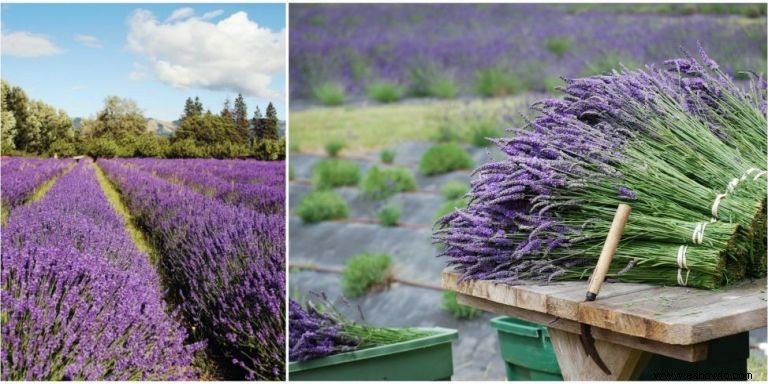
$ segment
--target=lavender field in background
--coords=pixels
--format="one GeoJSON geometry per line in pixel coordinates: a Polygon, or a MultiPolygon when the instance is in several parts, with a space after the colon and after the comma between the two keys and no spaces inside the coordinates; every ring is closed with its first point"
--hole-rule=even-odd
{"type": "Polygon", "coordinates": [[[70,160],[62,160],[46,158],[36,158],[8,157],[2,159],[0,169],[0,176],[2,179],[0,186],[0,193],[2,196],[2,203],[4,207],[12,208],[23,203],[35,189],[44,183],[48,180],[64,171],[69,165],[74,163],[70,160]]]}
{"type": "Polygon", "coordinates": [[[146,159],[123,159],[119,161],[123,164],[147,172],[155,174],[165,179],[181,183],[224,202],[269,214],[276,213],[282,215],[285,211],[285,161],[236,160],[198,159],[146,159]]]}
{"type": "MultiPolygon", "coordinates": [[[[181,184],[177,184],[142,170],[132,160],[101,160],[99,162],[110,179],[116,184],[137,222],[146,229],[162,257],[159,266],[169,290],[182,311],[186,323],[196,339],[208,341],[208,350],[232,377],[268,380],[284,379],[285,317],[285,222],[283,214],[265,214],[225,203],[181,184]]],[[[178,167],[185,161],[172,160],[178,167]]]]}
{"type": "Polygon", "coordinates": [[[754,69],[766,71],[766,20],[764,15],[757,18],[729,15],[663,15],[652,13],[632,13],[591,11],[572,13],[554,5],[535,4],[293,4],[290,13],[290,78],[292,98],[309,98],[314,86],[326,82],[340,82],[349,93],[362,94],[368,84],[381,80],[397,83],[407,88],[413,88],[414,74],[434,72],[454,78],[463,93],[473,94],[478,71],[493,69],[512,76],[527,89],[546,90],[561,76],[574,77],[595,74],[622,63],[630,67],[659,62],[665,58],[678,56],[680,46],[695,51],[697,41],[722,62],[726,72],[754,69]]]}
{"type": "Polygon", "coordinates": [[[2,380],[168,380],[197,378],[196,373],[190,366],[196,345],[186,345],[186,332],[173,314],[168,314],[159,277],[146,255],[138,250],[124,229],[124,222],[109,204],[96,179],[92,163],[83,161],[74,169],[60,178],[42,199],[34,203],[16,208],[11,214],[2,233],[2,340],[2,380]]]}

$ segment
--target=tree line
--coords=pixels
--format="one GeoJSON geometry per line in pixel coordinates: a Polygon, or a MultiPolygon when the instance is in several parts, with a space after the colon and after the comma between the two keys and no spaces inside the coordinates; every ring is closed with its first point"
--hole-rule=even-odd
{"type": "Polygon", "coordinates": [[[227,98],[222,109],[217,115],[205,108],[198,98],[187,98],[177,129],[171,137],[162,137],[147,131],[147,119],[134,101],[110,95],[105,99],[103,108],[93,117],[81,120],[77,129],[65,111],[56,109],[40,101],[30,100],[20,87],[14,87],[2,80],[2,153],[6,155],[47,155],[70,156],[78,154],[86,154],[96,157],[157,157],[180,158],[196,157],[241,158],[249,157],[267,160],[285,159],[285,139],[280,137],[277,111],[270,101],[263,116],[257,105],[252,118],[248,117],[247,107],[242,95],[238,94],[233,106],[227,98]]]}

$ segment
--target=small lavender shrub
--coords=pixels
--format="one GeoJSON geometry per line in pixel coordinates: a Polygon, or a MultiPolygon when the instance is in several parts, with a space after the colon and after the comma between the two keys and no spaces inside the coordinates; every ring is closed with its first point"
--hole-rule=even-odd
{"type": "Polygon", "coordinates": [[[473,146],[480,147],[486,147],[492,144],[491,139],[497,138],[501,136],[502,132],[497,126],[496,119],[486,118],[474,120],[470,125],[470,142],[473,146]]]}
{"type": "Polygon", "coordinates": [[[359,164],[353,160],[335,159],[323,160],[316,164],[313,170],[313,176],[312,180],[314,189],[328,189],[341,186],[354,185],[358,183],[360,177],[359,164]]]}
{"type": "Polygon", "coordinates": [[[344,87],[342,84],[334,82],[324,82],[312,88],[312,97],[326,106],[334,106],[344,104],[346,97],[346,92],[344,87]]]}
{"type": "Polygon", "coordinates": [[[482,311],[472,307],[459,304],[457,300],[457,293],[454,291],[444,291],[442,299],[442,308],[458,319],[471,319],[481,315],[482,311]]]}
{"type": "Polygon", "coordinates": [[[397,167],[382,169],[374,165],[366,174],[362,179],[360,183],[361,191],[364,197],[374,200],[380,200],[385,199],[397,193],[416,189],[416,182],[414,176],[408,168],[397,167]]]}
{"type": "Polygon", "coordinates": [[[546,39],[544,43],[547,50],[552,53],[560,59],[562,59],[564,55],[570,48],[570,40],[565,37],[554,37],[552,38],[546,39]]]}
{"type": "Polygon", "coordinates": [[[399,207],[391,205],[388,205],[383,207],[378,211],[377,216],[381,225],[388,227],[396,226],[399,219],[401,215],[401,211],[399,207]]]}
{"type": "Polygon", "coordinates": [[[419,169],[422,174],[429,176],[440,174],[463,169],[469,169],[474,166],[474,162],[470,154],[457,144],[451,143],[434,145],[424,153],[420,161],[419,169]]]}
{"type": "Polygon", "coordinates": [[[383,81],[378,81],[369,85],[367,89],[368,96],[381,103],[390,103],[395,102],[401,99],[403,94],[402,88],[398,85],[394,83],[383,81]]]}
{"type": "Polygon", "coordinates": [[[382,163],[387,164],[392,164],[394,161],[396,154],[393,150],[387,150],[389,149],[385,150],[380,151],[380,159],[382,163]]]}
{"type": "Polygon", "coordinates": [[[462,198],[469,190],[470,186],[466,183],[461,181],[456,180],[452,180],[444,184],[441,188],[441,195],[447,200],[454,200],[462,198]]]}
{"type": "Polygon", "coordinates": [[[388,286],[392,271],[393,262],[392,258],[388,254],[368,253],[364,253],[352,257],[347,260],[342,275],[341,285],[345,295],[353,298],[362,296],[372,290],[382,288],[388,286]]]}
{"type": "Polygon", "coordinates": [[[412,68],[410,72],[411,94],[417,97],[433,97],[446,99],[455,97],[458,93],[458,87],[453,76],[447,72],[438,68],[436,65],[425,65],[412,68]]]}
{"type": "Polygon", "coordinates": [[[325,144],[325,150],[328,156],[333,157],[337,157],[341,151],[345,146],[345,142],[339,139],[333,139],[325,144]]]}
{"type": "Polygon", "coordinates": [[[521,92],[525,87],[524,83],[516,76],[508,71],[498,68],[488,68],[490,69],[477,70],[476,75],[475,88],[479,95],[486,97],[497,97],[515,94],[521,92]]]}
{"type": "Polygon", "coordinates": [[[335,192],[331,191],[313,191],[302,200],[295,212],[307,223],[314,223],[327,220],[346,218],[348,214],[348,206],[345,200],[335,192]]]}

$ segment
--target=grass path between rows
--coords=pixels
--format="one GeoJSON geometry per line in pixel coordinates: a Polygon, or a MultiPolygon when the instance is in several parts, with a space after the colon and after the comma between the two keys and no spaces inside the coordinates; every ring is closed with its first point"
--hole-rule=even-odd
{"type": "MultiPolygon", "coordinates": [[[[52,177],[44,182],[39,186],[30,194],[28,198],[24,203],[24,205],[33,203],[43,198],[48,191],[53,187],[55,183],[58,179],[66,174],[70,171],[77,165],[72,164],[60,174],[52,177]]],[[[11,210],[7,207],[3,206],[0,210],[0,224],[5,225],[8,218],[11,210]]]]}
{"type": "Polygon", "coordinates": [[[95,171],[96,177],[104,193],[111,205],[123,219],[126,230],[139,250],[147,254],[152,264],[156,265],[159,261],[159,252],[152,246],[147,236],[136,226],[134,218],[129,211],[125,202],[114,184],[109,180],[104,172],[98,164],[93,164],[95,171]]]}
{"type": "Polygon", "coordinates": [[[411,141],[428,141],[433,139],[447,119],[460,122],[468,117],[463,115],[469,112],[485,116],[504,114],[519,108],[532,100],[530,95],[521,95],[512,97],[464,100],[435,100],[413,103],[374,104],[363,106],[317,107],[302,111],[290,113],[290,136],[291,148],[302,153],[322,153],[325,144],[332,139],[345,141],[345,154],[362,153],[366,151],[385,148],[395,144],[411,141]]]}

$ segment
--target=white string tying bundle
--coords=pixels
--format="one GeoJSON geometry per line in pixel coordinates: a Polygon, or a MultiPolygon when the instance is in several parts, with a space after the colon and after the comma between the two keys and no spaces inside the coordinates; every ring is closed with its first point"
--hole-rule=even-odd
{"type": "MultiPolygon", "coordinates": [[[[744,181],[755,172],[758,173],[751,179],[754,181],[768,173],[767,171],[762,171],[756,168],[749,168],[742,176],[731,180],[726,187],[726,192],[721,194],[717,194],[714,202],[711,208],[711,223],[715,223],[719,219],[718,212],[719,206],[724,198],[730,193],[733,193],[739,182],[744,181]]],[[[677,275],[678,285],[686,286],[690,271],[687,266],[686,256],[688,245],[681,245],[678,250],[677,255],[678,270],[677,275]],[[684,269],[687,271],[683,280],[682,271],[684,269]]],[[[692,243],[698,245],[703,243],[704,233],[707,223],[701,222],[695,226],[692,236],[692,243]]]]}
{"type": "Polygon", "coordinates": [[[677,277],[677,284],[683,286],[687,286],[687,283],[690,272],[687,265],[686,255],[688,247],[687,245],[681,245],[678,250],[677,255],[677,262],[678,266],[677,277]],[[682,270],[686,270],[685,276],[684,280],[683,278],[682,270]]]}
{"type": "Polygon", "coordinates": [[[708,223],[704,222],[699,222],[694,229],[692,237],[692,243],[695,244],[701,244],[703,243],[704,231],[708,223]]]}

